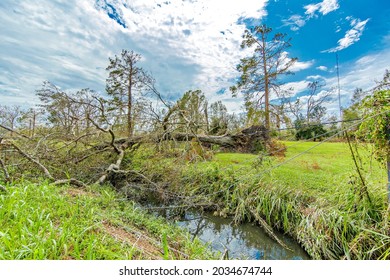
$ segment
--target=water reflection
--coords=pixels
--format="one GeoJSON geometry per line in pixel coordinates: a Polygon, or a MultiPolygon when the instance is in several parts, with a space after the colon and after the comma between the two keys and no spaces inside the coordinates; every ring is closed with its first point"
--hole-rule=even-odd
{"type": "Polygon", "coordinates": [[[258,259],[277,260],[300,259],[310,259],[306,252],[291,238],[277,232],[274,232],[280,240],[282,240],[292,251],[288,250],[269,237],[261,227],[257,225],[248,224],[234,225],[231,218],[216,217],[210,214],[195,210],[185,210],[174,205],[168,206],[158,202],[152,194],[144,203],[141,203],[141,207],[150,211],[156,215],[161,216],[169,220],[174,220],[179,226],[187,229],[192,234],[193,238],[197,237],[205,243],[209,243],[212,249],[222,253],[227,250],[230,259],[258,259]]]}
{"type": "Polygon", "coordinates": [[[293,240],[281,234],[276,234],[292,251],[287,250],[271,238],[258,226],[248,224],[236,225],[232,224],[232,220],[218,217],[208,214],[201,215],[193,211],[187,211],[184,215],[183,219],[176,222],[179,226],[185,228],[191,233],[193,237],[197,237],[204,242],[209,243],[212,249],[222,252],[228,249],[229,259],[268,259],[272,260],[295,259],[310,259],[305,251],[293,240]]]}

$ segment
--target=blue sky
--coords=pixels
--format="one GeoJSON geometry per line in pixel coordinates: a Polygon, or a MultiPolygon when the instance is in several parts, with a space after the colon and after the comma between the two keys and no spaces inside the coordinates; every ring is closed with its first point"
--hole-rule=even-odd
{"type": "MultiPolygon", "coordinates": [[[[242,98],[232,98],[228,89],[238,75],[234,67],[246,53],[240,49],[241,36],[247,24],[266,23],[277,32],[287,33],[292,39],[292,46],[286,55],[300,59],[293,69],[296,74],[283,79],[286,87],[292,87],[297,96],[304,96],[307,82],[320,79],[326,83],[324,91],[338,86],[335,69],[336,51],[339,57],[342,104],[346,106],[354,89],[358,87],[365,89],[372,87],[376,80],[380,80],[385,70],[390,68],[390,1],[381,0],[306,0],[302,1],[262,0],[243,0],[237,1],[215,0],[94,0],[77,1],[45,0],[1,0],[0,5],[0,73],[0,104],[30,106],[38,103],[34,93],[46,79],[66,90],[90,88],[103,93],[107,74],[108,58],[120,53],[121,49],[131,49],[142,55],[141,65],[153,74],[160,90],[168,100],[174,100],[190,89],[202,89],[211,102],[222,100],[230,111],[242,111],[242,98]]],[[[326,104],[330,113],[337,112],[336,90],[332,100],[326,104]]]]}

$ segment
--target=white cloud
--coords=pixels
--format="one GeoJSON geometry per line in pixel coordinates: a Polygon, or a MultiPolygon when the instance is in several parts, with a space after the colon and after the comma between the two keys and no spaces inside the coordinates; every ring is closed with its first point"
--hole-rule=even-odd
{"type": "Polygon", "coordinates": [[[298,93],[303,91],[307,89],[307,86],[309,82],[310,81],[304,80],[301,81],[291,82],[285,84],[281,86],[282,90],[290,90],[295,93],[298,93]]]}
{"type": "Polygon", "coordinates": [[[306,13],[309,17],[313,17],[316,13],[317,11],[321,13],[323,15],[325,15],[331,12],[336,10],[340,7],[338,1],[339,0],[323,0],[322,2],[315,4],[311,4],[304,6],[305,11],[306,9],[305,15],[306,13]]]}
{"type": "Polygon", "coordinates": [[[209,96],[221,88],[231,86],[231,80],[236,76],[235,67],[242,55],[240,48],[241,36],[245,27],[241,22],[246,18],[260,18],[266,15],[265,6],[268,0],[250,0],[234,1],[214,0],[185,1],[177,0],[165,1],[121,0],[101,1],[100,4],[106,2],[114,8],[116,15],[111,8],[111,15],[93,0],[79,1],[24,0],[20,1],[2,0],[0,12],[0,24],[8,28],[1,28],[0,57],[0,65],[3,75],[0,76],[0,93],[1,103],[19,102],[24,99],[34,104],[34,90],[38,88],[43,80],[49,80],[65,89],[87,87],[103,91],[107,74],[104,70],[108,63],[108,58],[120,53],[121,49],[132,49],[143,56],[142,66],[154,74],[162,92],[173,99],[188,89],[201,88],[209,96]]]}
{"type": "Polygon", "coordinates": [[[326,71],[329,69],[325,66],[319,66],[315,68],[318,70],[325,71],[326,71]]]}
{"type": "MultiPolygon", "coordinates": [[[[192,77],[192,81],[175,90],[180,91],[186,90],[190,87],[200,88],[210,95],[222,87],[229,85],[229,80],[235,77],[235,67],[242,55],[239,49],[242,34],[245,26],[237,24],[238,20],[244,18],[259,18],[265,15],[264,6],[266,1],[245,0],[244,2],[217,0],[219,1],[204,1],[172,1],[168,4],[160,4],[160,6],[144,4],[144,1],[133,1],[132,8],[124,18],[128,24],[135,23],[134,31],[129,32],[154,40],[159,39],[159,45],[150,48],[161,51],[159,58],[163,60],[167,54],[171,54],[172,59],[184,60],[190,67],[177,70],[183,71],[186,76],[192,77]],[[148,21],[143,13],[137,14],[133,10],[145,11],[148,15],[148,21]],[[218,16],[215,15],[218,10],[218,16]]],[[[153,66],[153,72],[162,72],[157,67],[153,66]]],[[[170,67],[170,62],[166,60],[166,66],[170,67]]],[[[144,44],[151,44],[147,40],[144,44]]],[[[176,85],[183,84],[178,81],[176,85]]],[[[169,85],[173,83],[168,80],[169,85]]]]}
{"type": "Polygon", "coordinates": [[[338,41],[338,45],[335,47],[327,50],[321,51],[330,53],[340,51],[347,48],[360,40],[360,38],[362,35],[367,23],[370,19],[369,18],[363,21],[359,19],[351,19],[351,26],[352,28],[346,32],[345,36],[339,40],[338,41]]]}
{"type": "Polygon", "coordinates": [[[298,61],[294,63],[290,69],[292,72],[296,72],[310,68],[314,63],[314,60],[310,60],[312,61],[298,61]]]}
{"type": "MultiPolygon", "coordinates": [[[[289,71],[294,72],[296,72],[310,68],[314,63],[314,60],[308,61],[298,61],[300,60],[296,61],[295,62],[291,67],[290,65],[289,71]]],[[[292,58],[288,55],[290,54],[286,51],[285,51],[281,53],[280,58],[281,61],[286,62],[284,63],[282,63],[281,68],[285,67],[286,63],[292,58]]]]}
{"type": "Polygon", "coordinates": [[[322,13],[320,14],[325,15],[331,12],[336,10],[340,7],[338,1],[339,0],[323,0],[322,2],[315,4],[310,4],[303,7],[306,11],[305,10],[306,17],[302,16],[298,14],[291,15],[289,18],[281,20],[284,24],[284,26],[289,26],[292,31],[297,31],[304,26],[305,26],[306,22],[315,16],[317,12],[322,13]]]}
{"type": "Polygon", "coordinates": [[[323,76],[319,75],[309,75],[311,76],[307,76],[306,79],[309,80],[321,80],[319,79],[323,80],[324,79],[323,76]]]}
{"type": "MultiPolygon", "coordinates": [[[[386,69],[389,69],[388,61],[390,61],[390,49],[385,49],[383,51],[361,57],[351,64],[340,64],[340,90],[342,107],[346,107],[350,105],[350,100],[356,88],[361,88],[364,90],[370,90],[376,85],[376,81],[380,81],[382,79],[386,69]]],[[[327,105],[328,112],[338,115],[338,91],[334,90],[332,96],[332,102],[328,102],[327,105]]],[[[326,85],[326,89],[335,89],[338,87],[338,83],[337,76],[325,78],[326,85]]]]}
{"type": "Polygon", "coordinates": [[[378,59],[378,55],[366,55],[368,56],[364,56],[358,59],[355,63],[356,66],[366,67],[370,65],[372,63],[376,63],[374,62],[378,59]]]}
{"type": "Polygon", "coordinates": [[[306,24],[306,20],[300,15],[299,15],[296,14],[291,16],[287,19],[282,20],[282,21],[284,24],[284,26],[290,26],[290,28],[292,31],[296,31],[298,30],[306,24]]]}
{"type": "Polygon", "coordinates": [[[386,49],[382,51],[375,54],[367,55],[362,57],[357,60],[352,64],[345,67],[346,69],[344,70],[340,67],[340,81],[341,87],[348,90],[352,93],[354,89],[358,87],[367,90],[375,86],[375,81],[381,80],[386,69],[389,69],[388,61],[390,61],[390,50],[386,49]]]}

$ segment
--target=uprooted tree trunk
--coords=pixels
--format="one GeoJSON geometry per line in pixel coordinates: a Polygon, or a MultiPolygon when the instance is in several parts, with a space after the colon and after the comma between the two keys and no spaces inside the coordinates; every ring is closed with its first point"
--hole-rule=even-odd
{"type": "MultiPolygon", "coordinates": [[[[130,138],[123,138],[117,139],[112,144],[131,146],[138,143],[159,142],[167,140],[173,140],[183,142],[194,140],[198,141],[205,146],[216,145],[220,146],[230,151],[249,153],[256,153],[265,149],[270,140],[269,131],[263,126],[252,126],[236,134],[228,134],[219,136],[209,135],[202,135],[190,133],[175,132],[171,133],[166,133],[157,136],[155,135],[137,136],[130,138]]],[[[96,149],[102,149],[108,146],[104,144],[102,145],[96,146],[96,149]]]]}
{"type": "Polygon", "coordinates": [[[170,138],[179,141],[188,141],[194,139],[198,140],[203,144],[212,144],[218,145],[229,150],[232,150],[242,152],[254,153],[265,149],[266,145],[270,139],[269,132],[264,126],[252,126],[248,128],[241,131],[240,133],[232,135],[213,136],[207,135],[200,135],[181,133],[174,133],[170,135],[170,138]]]}

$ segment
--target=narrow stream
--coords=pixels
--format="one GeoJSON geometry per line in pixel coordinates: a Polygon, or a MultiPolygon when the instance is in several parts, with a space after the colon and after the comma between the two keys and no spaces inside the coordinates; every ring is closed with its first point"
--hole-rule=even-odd
{"type": "Polygon", "coordinates": [[[286,236],[276,232],[278,238],[282,240],[292,251],[286,249],[268,236],[262,228],[256,225],[248,224],[234,225],[232,219],[218,217],[205,213],[201,214],[194,211],[188,211],[185,215],[183,220],[175,222],[180,226],[187,229],[192,235],[197,237],[205,243],[209,243],[212,249],[221,252],[228,250],[228,255],[229,259],[265,259],[269,260],[310,259],[306,252],[293,240],[286,236]]]}
{"type": "Polygon", "coordinates": [[[254,260],[258,259],[265,260],[289,260],[293,259],[300,260],[310,259],[307,253],[302,249],[298,243],[291,238],[278,232],[274,231],[278,238],[284,242],[291,250],[285,248],[268,236],[260,226],[248,223],[238,225],[234,224],[232,218],[224,218],[215,216],[211,214],[192,209],[186,211],[178,220],[176,215],[169,208],[164,210],[164,205],[159,204],[152,200],[140,207],[145,209],[157,207],[160,210],[150,211],[157,216],[161,216],[183,228],[187,229],[194,238],[197,237],[205,243],[209,244],[212,250],[223,253],[227,250],[229,259],[247,259],[254,260]]]}

